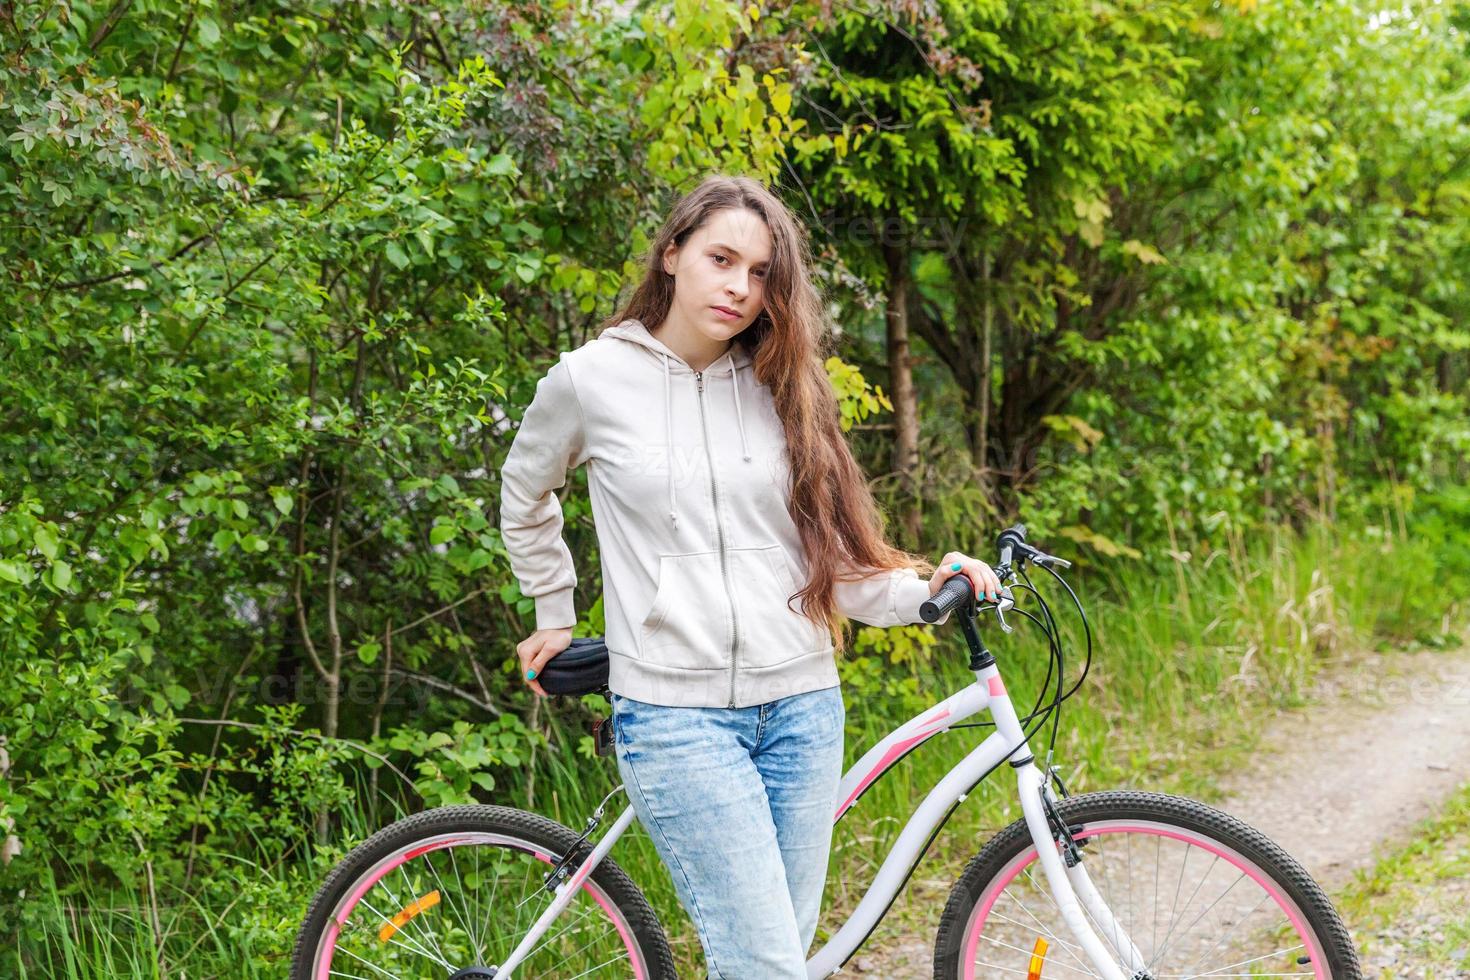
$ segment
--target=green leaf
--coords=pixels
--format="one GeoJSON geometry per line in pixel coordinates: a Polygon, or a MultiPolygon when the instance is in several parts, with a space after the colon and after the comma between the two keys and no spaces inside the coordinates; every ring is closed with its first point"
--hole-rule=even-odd
{"type": "Polygon", "coordinates": [[[68,589],[72,580],[72,571],[70,566],[66,561],[58,559],[54,561],[50,569],[51,583],[56,590],[63,591],[68,589]]]}
{"type": "Polygon", "coordinates": [[[357,655],[359,660],[366,665],[370,665],[375,662],[382,649],[382,644],[375,641],[369,641],[359,645],[357,649],[357,655]]]}
{"type": "Polygon", "coordinates": [[[35,527],[33,538],[36,547],[47,559],[52,560],[56,559],[58,548],[58,539],[54,531],[46,525],[40,524],[35,527]]]}
{"type": "Polygon", "coordinates": [[[396,242],[391,241],[387,243],[385,250],[386,255],[389,260],[397,269],[401,270],[408,266],[410,262],[409,258],[400,245],[396,242]]]}
{"type": "Polygon", "coordinates": [[[283,487],[272,487],[270,491],[274,505],[283,516],[291,512],[294,502],[293,496],[289,490],[283,487]]]}
{"type": "Polygon", "coordinates": [[[429,538],[431,545],[438,545],[443,544],[453,539],[458,532],[458,527],[452,524],[438,524],[431,529],[429,538]]]}

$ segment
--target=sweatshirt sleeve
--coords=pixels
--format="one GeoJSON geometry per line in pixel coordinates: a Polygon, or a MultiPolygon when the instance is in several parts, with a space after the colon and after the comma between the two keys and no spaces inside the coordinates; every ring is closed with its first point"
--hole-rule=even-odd
{"type": "MultiPolygon", "coordinates": [[[[839,613],[849,618],[876,627],[923,624],[918,608],[930,597],[929,583],[919,578],[917,572],[910,567],[890,570],[881,570],[856,581],[835,581],[834,596],[839,613]]],[[[948,621],[948,611],[936,624],[941,625],[948,621]]]]}
{"type": "Polygon", "coordinates": [[[562,537],[564,522],[560,501],[554,492],[565,485],[568,471],[587,459],[584,419],[565,354],[536,385],[536,392],[525,413],[501,471],[500,528],[512,569],[523,594],[534,599],[537,630],[575,626],[574,591],[577,579],[572,556],[562,537]]]}

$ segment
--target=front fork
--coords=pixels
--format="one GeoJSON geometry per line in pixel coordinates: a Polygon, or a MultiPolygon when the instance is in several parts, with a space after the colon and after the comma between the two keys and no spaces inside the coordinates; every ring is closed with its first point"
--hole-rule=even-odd
{"type": "Polygon", "coordinates": [[[552,922],[573,900],[583,884],[634,820],[633,806],[628,805],[596,846],[587,853],[582,844],[601,820],[608,800],[624,787],[618,785],[599,805],[589,819],[587,829],[574,847],[548,872],[544,885],[554,898],[513,951],[496,969],[497,980],[512,980],[513,971],[533,952],[537,944],[552,922]]]}
{"type": "Polygon", "coordinates": [[[1052,896],[1067,926],[1094,966],[1106,980],[1151,980],[1143,955],[1129,937],[1091,881],[1080,852],[1068,845],[1070,831],[1063,825],[1058,834],[1048,816],[1048,807],[1056,807],[1057,801],[1047,777],[1033,762],[1017,768],[1018,787],[1025,821],[1037,848],[1038,856],[1052,896]],[[1107,943],[1094,931],[1093,923],[1109,938],[1107,943]],[[1119,966],[1119,956],[1126,962],[1119,966]]]}

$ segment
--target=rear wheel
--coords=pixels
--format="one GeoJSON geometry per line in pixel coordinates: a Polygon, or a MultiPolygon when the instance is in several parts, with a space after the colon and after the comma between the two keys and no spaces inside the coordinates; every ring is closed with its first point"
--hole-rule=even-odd
{"type": "MultiPolygon", "coordinates": [[[[1361,972],[1351,938],[1325,893],[1297,862],[1272,841],[1233,817],[1189,799],[1137,792],[1101,792],[1063,799],[1058,809],[1081,850],[1083,867],[1122,931],[1110,933],[1089,911],[1089,922],[1110,950],[1136,946],[1150,978],[1314,977],[1318,980],[1360,980],[1361,972]]],[[[1037,861],[1037,851],[1024,822],[1019,819],[994,838],[967,866],[944,909],[936,942],[935,977],[945,980],[1039,976],[1052,978],[1100,976],[1063,922],[1037,861]]]]}
{"type": "MultiPolygon", "coordinates": [[[[544,875],[577,843],[577,833],[533,813],[495,806],[454,806],[428,811],[395,823],[358,846],[330,874],[311,905],[296,944],[291,973],[292,980],[325,980],[329,978],[491,978],[554,897],[544,886],[544,875]]],[[[642,978],[675,980],[673,961],[662,926],[639,889],[611,859],[605,857],[514,973],[517,978],[642,978]]]]}

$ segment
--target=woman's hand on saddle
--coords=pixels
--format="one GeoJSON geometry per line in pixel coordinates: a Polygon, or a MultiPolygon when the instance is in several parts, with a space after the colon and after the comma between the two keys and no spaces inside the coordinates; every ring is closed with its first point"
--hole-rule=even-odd
{"type": "Polygon", "coordinates": [[[945,580],[954,575],[964,575],[968,577],[975,592],[976,601],[995,601],[998,597],[1001,584],[997,575],[988,564],[958,552],[950,552],[945,555],[929,582],[931,596],[937,593],[945,580]]]}
{"type": "Polygon", "coordinates": [[[537,679],[544,665],[571,645],[573,628],[568,627],[538,630],[517,645],[516,651],[521,664],[522,677],[536,694],[546,698],[547,694],[537,679]]]}

